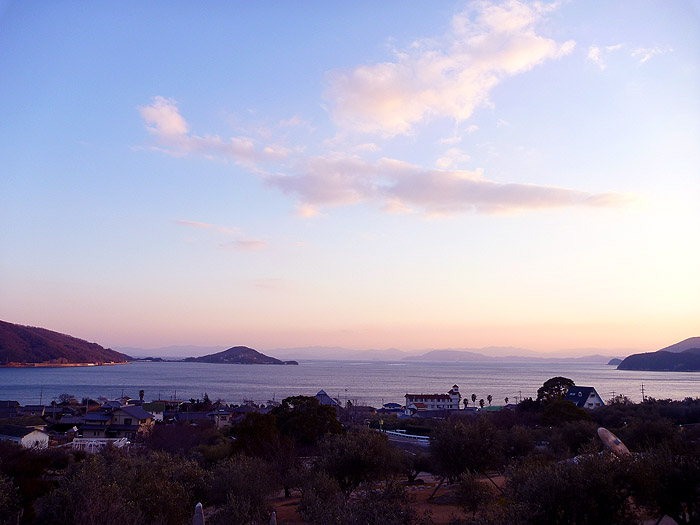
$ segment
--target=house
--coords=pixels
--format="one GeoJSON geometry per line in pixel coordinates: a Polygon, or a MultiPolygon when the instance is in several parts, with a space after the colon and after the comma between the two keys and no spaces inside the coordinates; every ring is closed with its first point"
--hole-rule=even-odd
{"type": "Polygon", "coordinates": [[[389,402],[391,403],[385,403],[381,408],[377,410],[377,413],[382,414],[394,414],[398,415],[404,413],[404,407],[397,403],[389,402]]]}
{"type": "Polygon", "coordinates": [[[217,429],[225,427],[230,427],[235,419],[236,409],[230,408],[221,408],[217,410],[207,413],[207,417],[212,421],[213,421],[217,429]]]}
{"type": "Polygon", "coordinates": [[[0,400],[0,419],[4,419],[8,418],[19,417],[20,413],[19,412],[20,403],[16,401],[6,400],[0,400]]]}
{"type": "Polygon", "coordinates": [[[154,401],[156,402],[145,403],[141,406],[144,410],[153,415],[154,421],[158,422],[162,422],[164,418],[164,413],[166,409],[166,404],[163,402],[154,401]]]}
{"type": "Polygon", "coordinates": [[[19,444],[25,448],[31,448],[44,449],[48,448],[49,438],[48,434],[40,430],[30,427],[25,427],[17,425],[4,424],[0,426],[0,440],[8,440],[19,444]]]}
{"type": "Polygon", "coordinates": [[[453,385],[447,394],[405,394],[405,415],[412,415],[418,411],[427,410],[458,410],[460,407],[461,394],[457,385],[453,385]]]}
{"type": "Polygon", "coordinates": [[[133,439],[139,433],[147,432],[151,430],[153,423],[153,415],[147,412],[139,406],[126,405],[110,412],[111,420],[107,431],[108,437],[117,438],[126,438],[133,439]]]}
{"type": "Polygon", "coordinates": [[[23,416],[36,416],[41,417],[45,415],[45,406],[41,405],[27,405],[18,408],[20,412],[23,416]]]}
{"type": "Polygon", "coordinates": [[[341,408],[341,404],[338,399],[330,397],[324,390],[320,390],[314,397],[318,400],[320,405],[328,405],[332,406],[336,408],[341,408]]]}
{"type": "Polygon", "coordinates": [[[138,434],[144,432],[149,431],[153,424],[153,415],[147,412],[140,407],[131,405],[126,405],[118,408],[88,412],[83,418],[83,424],[81,428],[83,438],[126,438],[133,439],[138,434]]]}
{"type": "Polygon", "coordinates": [[[575,404],[580,408],[592,409],[603,406],[605,404],[596,391],[594,387],[571,386],[563,399],[573,402],[575,404]]]}

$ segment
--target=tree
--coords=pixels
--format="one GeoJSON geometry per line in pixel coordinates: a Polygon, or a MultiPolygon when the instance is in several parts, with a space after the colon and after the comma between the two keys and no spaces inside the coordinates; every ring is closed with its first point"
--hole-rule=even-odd
{"type": "Polygon", "coordinates": [[[63,393],[58,396],[59,403],[62,404],[69,404],[71,400],[75,397],[73,394],[63,393]]]}
{"type": "Polygon", "coordinates": [[[492,400],[492,395],[488,394],[490,395],[487,395],[487,399],[489,406],[491,406],[492,400]]]}
{"type": "Polygon", "coordinates": [[[502,435],[486,417],[477,417],[466,421],[461,418],[457,421],[449,420],[438,425],[434,430],[430,445],[430,451],[437,473],[454,482],[463,472],[482,472],[486,469],[500,467],[502,460],[502,435]]]}
{"type": "Polygon", "coordinates": [[[469,401],[468,402],[468,398],[465,397],[463,400],[463,404],[465,408],[466,409],[468,405],[469,401]]]}
{"type": "Polygon", "coordinates": [[[485,404],[485,402],[483,398],[482,397],[479,401],[480,408],[483,409],[483,408],[485,404]]]}
{"type": "Polygon", "coordinates": [[[634,497],[636,502],[659,516],[668,515],[678,523],[700,523],[700,500],[697,496],[700,492],[700,451],[696,444],[695,449],[686,450],[684,454],[678,454],[665,447],[649,451],[635,461],[633,465],[634,473],[634,497]]]}
{"type": "Polygon", "coordinates": [[[401,469],[401,461],[400,452],[390,444],[386,435],[361,427],[350,429],[346,434],[328,436],[320,445],[317,463],[317,468],[335,480],[346,497],[362,483],[398,473],[401,469]]]}
{"type": "Polygon", "coordinates": [[[20,511],[17,489],[13,484],[11,479],[0,472],[0,523],[12,523],[11,519],[20,511]]]}
{"type": "Polygon", "coordinates": [[[635,514],[635,508],[630,498],[628,473],[631,460],[612,460],[606,455],[589,454],[580,457],[577,462],[561,462],[523,463],[511,472],[506,487],[506,494],[511,514],[510,521],[521,524],[546,525],[574,524],[593,525],[602,523],[635,524],[641,521],[635,514]]]}
{"type": "Polygon", "coordinates": [[[321,405],[315,397],[301,396],[295,396],[284,399],[280,406],[274,408],[271,412],[276,418],[277,427],[282,434],[291,437],[298,445],[303,446],[315,445],[321,437],[328,433],[335,434],[342,432],[342,427],[337,418],[335,408],[328,405],[321,405]]]}
{"type": "Polygon", "coordinates": [[[557,398],[554,398],[545,405],[541,423],[548,426],[557,426],[567,422],[580,421],[590,421],[591,417],[587,410],[578,407],[572,402],[557,398]]]}
{"type": "Polygon", "coordinates": [[[476,404],[477,396],[477,395],[473,393],[471,396],[472,402],[474,404],[476,404]]]}
{"type": "Polygon", "coordinates": [[[509,397],[505,397],[504,400],[506,405],[507,405],[509,401],[509,397]]]}
{"type": "Polygon", "coordinates": [[[266,498],[278,488],[275,484],[271,482],[273,478],[267,464],[260,459],[239,455],[220,461],[212,471],[208,493],[211,503],[220,506],[219,515],[213,523],[267,523],[269,519],[269,508],[266,498]],[[226,520],[227,515],[235,518],[226,520]]]}
{"type": "Polygon", "coordinates": [[[556,399],[560,399],[567,393],[569,388],[574,385],[574,381],[568,378],[559,376],[548,379],[537,391],[537,401],[542,402],[547,402],[556,399]]]}
{"type": "Polygon", "coordinates": [[[455,495],[459,504],[466,512],[471,511],[473,520],[476,516],[476,512],[493,493],[492,487],[481,481],[473,473],[464,473],[459,477],[457,487],[455,491],[455,495]]]}
{"type": "Polygon", "coordinates": [[[140,390],[139,391],[139,398],[142,403],[144,401],[144,397],[145,393],[143,389],[142,389],[140,390]]]}

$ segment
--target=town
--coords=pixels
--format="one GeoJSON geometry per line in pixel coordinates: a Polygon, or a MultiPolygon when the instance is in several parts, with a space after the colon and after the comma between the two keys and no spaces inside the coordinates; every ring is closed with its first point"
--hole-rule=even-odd
{"type": "Polygon", "coordinates": [[[3,523],[137,523],[190,523],[195,509],[207,523],[325,523],[329,515],[341,523],[504,523],[517,515],[520,523],[640,523],[646,519],[674,519],[676,523],[691,522],[700,516],[697,500],[700,476],[700,398],[680,401],[647,399],[638,405],[621,395],[604,401],[593,386],[580,386],[561,376],[546,381],[533,398],[495,404],[491,396],[462,395],[457,384],[442,393],[406,393],[403,404],[390,402],[375,408],[333,398],[322,389],[314,396],[291,396],[279,402],[229,404],[203,396],[202,400],[147,399],[143,389],[136,396],[94,400],[65,394],[49,405],[25,405],[9,400],[0,401],[0,513],[3,523]],[[137,508],[92,508],[110,486],[137,508]],[[560,495],[573,482],[587,484],[577,503],[560,495]],[[589,505],[602,494],[612,492],[602,504],[589,505]],[[155,491],[157,487],[177,493],[177,499],[155,491]],[[548,521],[543,517],[555,512],[567,518],[548,521]],[[681,482],[685,490],[659,490],[681,482]],[[561,475],[557,486],[551,486],[551,475],[561,475]]]}

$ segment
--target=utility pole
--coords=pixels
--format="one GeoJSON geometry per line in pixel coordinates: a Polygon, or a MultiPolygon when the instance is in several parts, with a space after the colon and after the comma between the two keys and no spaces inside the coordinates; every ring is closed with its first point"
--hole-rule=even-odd
{"type": "Polygon", "coordinates": [[[645,395],[643,382],[641,386],[642,401],[644,402],[645,400],[645,395]]]}

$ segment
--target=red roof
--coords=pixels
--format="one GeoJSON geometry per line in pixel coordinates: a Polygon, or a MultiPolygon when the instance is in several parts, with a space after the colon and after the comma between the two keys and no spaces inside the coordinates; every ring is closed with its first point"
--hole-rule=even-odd
{"type": "Polygon", "coordinates": [[[436,399],[445,400],[449,400],[452,398],[447,394],[406,394],[406,397],[410,399],[413,398],[436,399]]]}

